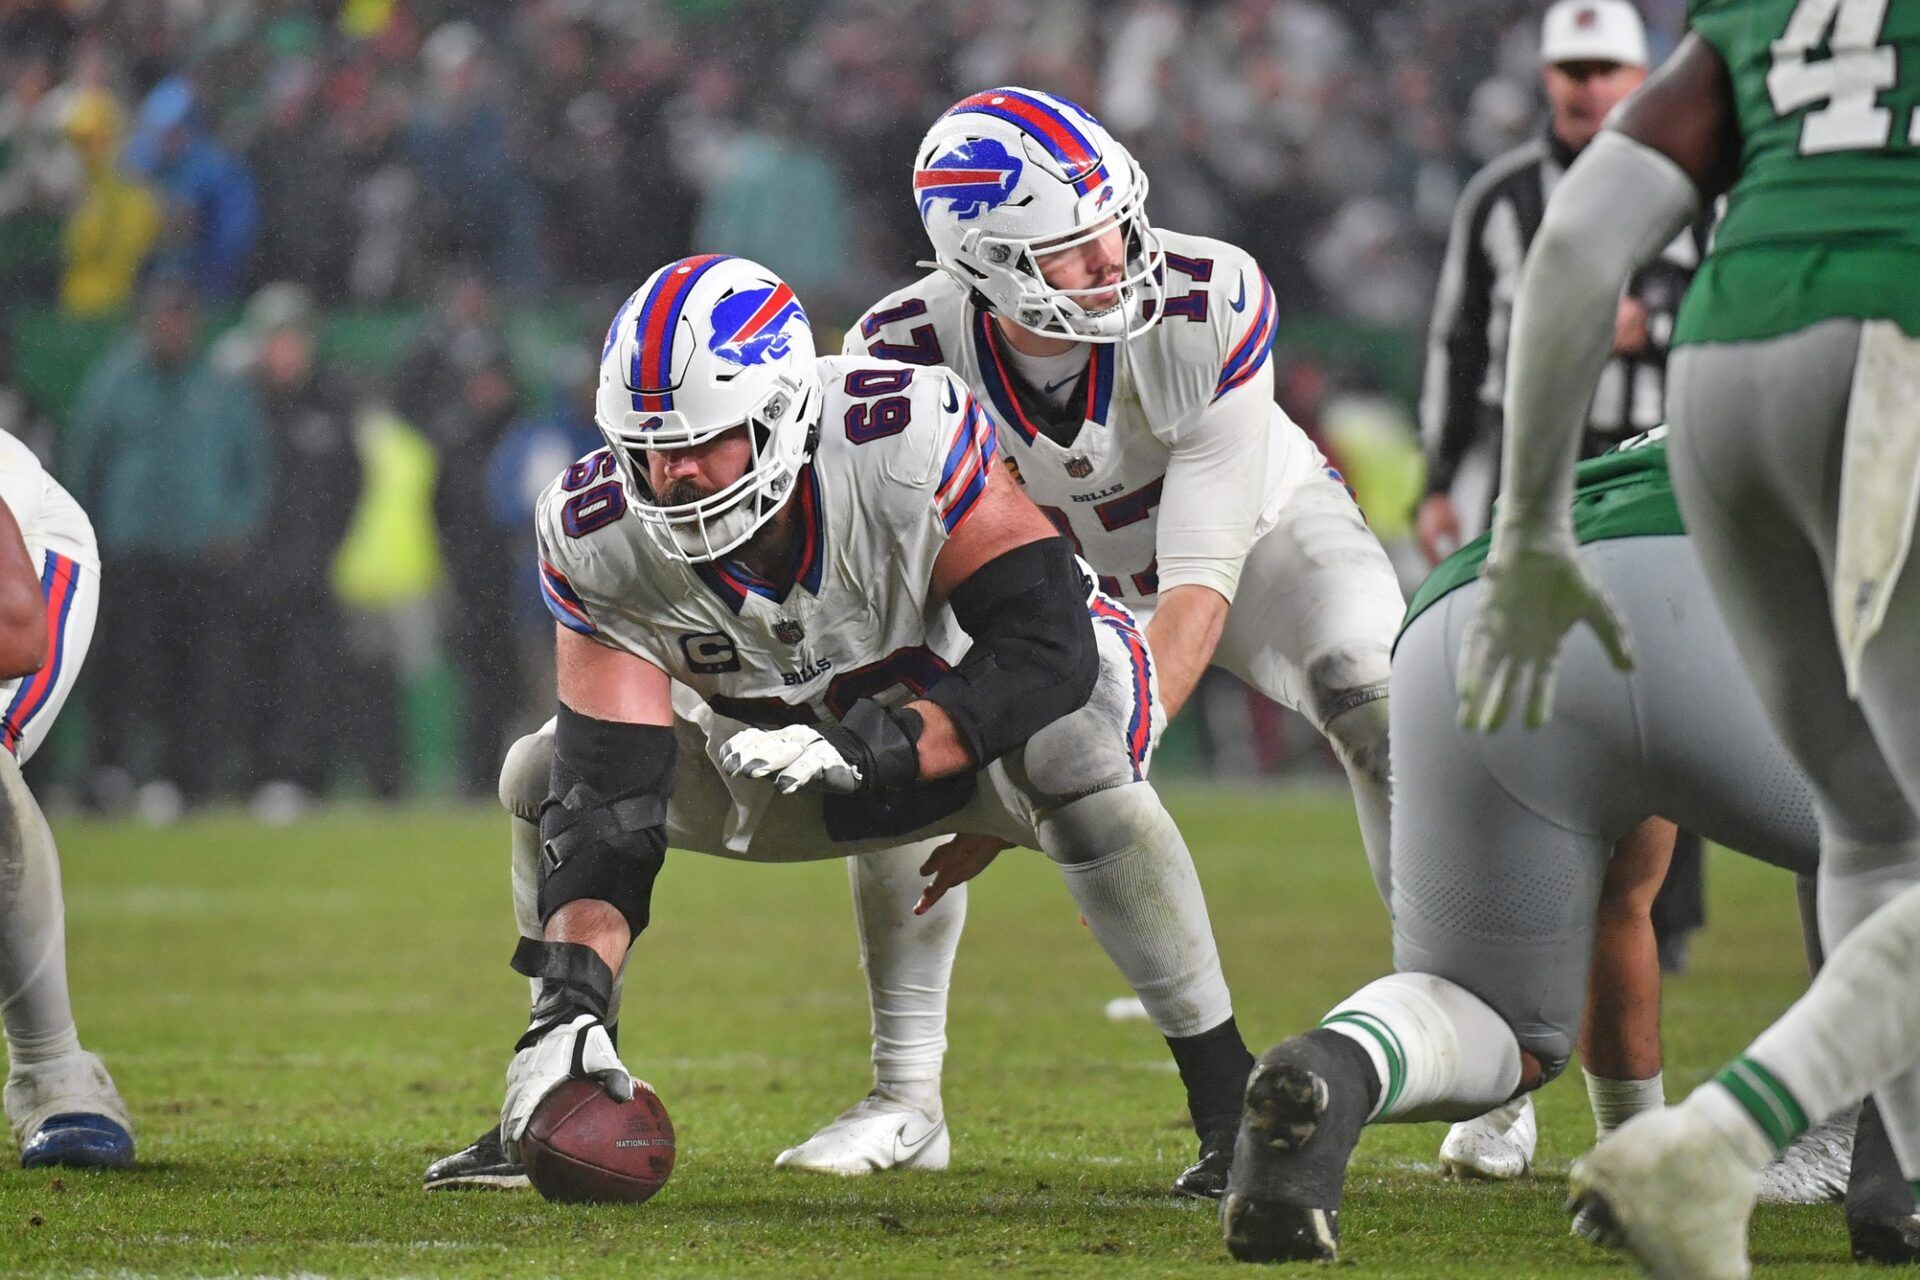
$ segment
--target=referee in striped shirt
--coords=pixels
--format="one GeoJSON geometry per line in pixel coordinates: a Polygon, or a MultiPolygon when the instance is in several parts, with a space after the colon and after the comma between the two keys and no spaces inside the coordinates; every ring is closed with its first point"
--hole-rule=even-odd
{"type": "MultiPolygon", "coordinates": [[[[1427,489],[1415,522],[1428,563],[1435,563],[1485,527],[1496,483],[1507,338],[1522,265],[1550,192],[1614,107],[1645,80],[1650,60],[1642,18],[1629,0],[1560,0],[1546,12],[1541,38],[1542,75],[1552,121],[1542,135],[1496,159],[1469,181],[1455,212],[1430,331],[1420,414],[1428,465],[1427,489]]],[[[1699,261],[1701,238],[1691,231],[1678,237],[1658,261],[1635,278],[1618,307],[1613,355],[1593,398],[1582,456],[1590,456],[1664,421],[1665,358],[1675,310],[1699,261]]]]}

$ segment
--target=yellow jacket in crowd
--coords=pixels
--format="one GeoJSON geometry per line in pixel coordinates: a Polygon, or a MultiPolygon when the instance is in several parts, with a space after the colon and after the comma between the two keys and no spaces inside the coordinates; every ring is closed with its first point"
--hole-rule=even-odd
{"type": "Polygon", "coordinates": [[[121,129],[120,113],[111,96],[98,89],[81,92],[69,109],[64,124],[66,136],[82,157],[87,171],[84,194],[65,227],[66,272],[62,282],[61,305],[68,314],[87,316],[119,311],[129,303],[140,268],[161,228],[162,214],[157,198],[143,185],[124,176],[118,165],[121,129]]]}

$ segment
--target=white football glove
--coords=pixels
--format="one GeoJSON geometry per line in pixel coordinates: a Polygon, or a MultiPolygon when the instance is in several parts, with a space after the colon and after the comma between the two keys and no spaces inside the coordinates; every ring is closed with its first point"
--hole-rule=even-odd
{"type": "Polygon", "coordinates": [[[811,726],[795,725],[776,730],[744,729],[725,742],[720,757],[721,767],[730,775],[760,778],[773,774],[775,788],[785,796],[817,781],[828,790],[845,794],[860,790],[863,780],[861,769],[847,758],[825,737],[811,726]]]}
{"type": "Polygon", "coordinates": [[[1629,639],[1604,589],[1589,575],[1578,559],[1570,530],[1557,530],[1508,549],[1496,547],[1498,559],[1490,558],[1481,576],[1484,584],[1478,606],[1464,633],[1457,682],[1461,724],[1487,734],[1499,728],[1516,698],[1524,693],[1527,728],[1539,728],[1550,714],[1560,641],[1581,620],[1591,626],[1619,670],[1631,669],[1633,661],[1629,639]]]}
{"type": "Polygon", "coordinates": [[[590,1013],[582,1012],[568,1021],[554,1024],[538,1039],[516,1053],[508,1068],[506,1094],[501,1113],[501,1137],[509,1159],[519,1161],[518,1143],[540,1102],[555,1088],[573,1078],[594,1080],[617,1102],[631,1101],[635,1091],[635,1081],[618,1057],[604,1024],[590,1013]]]}

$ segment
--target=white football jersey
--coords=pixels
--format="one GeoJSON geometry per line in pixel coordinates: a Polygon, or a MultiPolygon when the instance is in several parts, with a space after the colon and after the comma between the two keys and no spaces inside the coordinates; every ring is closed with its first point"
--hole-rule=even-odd
{"type": "Polygon", "coordinates": [[[51,552],[95,570],[100,564],[92,523],[76,500],[46,470],[29,448],[14,436],[0,430],[0,498],[4,500],[20,530],[36,568],[42,566],[51,552]]]}
{"type": "Polygon", "coordinates": [[[579,461],[541,495],[536,512],[543,598],[560,624],[652,662],[726,718],[764,727],[838,719],[861,696],[895,706],[921,694],[965,654],[970,642],[947,607],[928,608],[935,556],[980,500],[998,444],[992,423],[952,373],[856,356],[819,359],[824,398],[819,448],[797,479],[794,498],[801,530],[796,561],[780,582],[761,581],[730,562],[691,565],[664,553],[638,519],[626,515],[626,497],[604,448],[579,461]]]}
{"type": "MultiPolygon", "coordinates": [[[[1268,361],[1277,315],[1272,291],[1249,253],[1209,238],[1159,232],[1166,249],[1166,307],[1160,322],[1139,338],[1116,344],[1087,344],[1085,372],[1071,409],[1083,420],[1067,445],[1056,444],[1037,424],[1051,407],[1019,383],[1005,339],[953,278],[938,270],[877,303],[847,335],[845,350],[908,363],[945,365],[960,374],[997,421],[1004,458],[1030,495],[1094,569],[1103,591],[1134,604],[1151,604],[1158,593],[1157,512],[1172,447],[1196,426],[1209,405],[1248,381],[1268,361]]],[[[1326,464],[1302,431],[1273,406],[1275,433],[1267,461],[1264,502],[1254,537],[1271,530],[1292,488],[1326,464]]]]}

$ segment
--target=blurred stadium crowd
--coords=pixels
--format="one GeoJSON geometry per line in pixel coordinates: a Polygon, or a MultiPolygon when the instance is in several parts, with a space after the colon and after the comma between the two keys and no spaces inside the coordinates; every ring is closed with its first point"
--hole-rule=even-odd
{"type": "MultiPolygon", "coordinates": [[[[106,601],[77,729],[47,767],[103,805],[137,798],[153,817],[217,795],[245,795],[280,813],[342,783],[391,797],[425,784],[489,795],[505,734],[546,714],[550,632],[534,586],[528,513],[539,487],[594,440],[589,399],[603,317],[655,265],[699,248],[759,258],[795,285],[819,328],[833,330],[910,276],[925,249],[907,185],[913,148],[932,117],[964,92],[993,83],[1035,84],[1086,104],[1131,145],[1152,179],[1156,223],[1237,241],[1260,257],[1293,328],[1281,329],[1280,398],[1348,469],[1384,538],[1401,532],[1419,488],[1409,385],[1379,352],[1417,349],[1456,196],[1473,169],[1540,128],[1533,0],[370,0],[0,0],[0,426],[27,440],[90,511],[101,538],[106,601]],[[1366,460],[1339,456],[1391,438],[1416,474],[1362,483],[1366,460]],[[1383,343],[1289,342],[1329,320],[1383,343]]],[[[1224,687],[1201,699],[1187,750],[1201,765],[1232,773],[1281,768],[1291,736],[1278,713],[1224,687]]],[[[1647,0],[1657,60],[1678,30],[1684,0],[1647,0]]]]}

